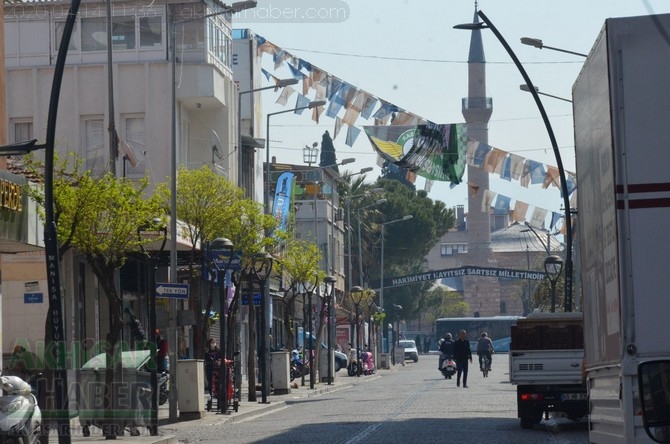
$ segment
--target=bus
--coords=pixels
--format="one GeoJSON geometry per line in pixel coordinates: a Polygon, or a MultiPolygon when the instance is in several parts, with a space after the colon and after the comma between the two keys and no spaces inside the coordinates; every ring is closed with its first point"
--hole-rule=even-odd
{"type": "Polygon", "coordinates": [[[471,345],[471,349],[475,350],[477,340],[482,332],[486,332],[493,342],[495,352],[509,352],[510,339],[511,335],[511,326],[515,325],[520,316],[498,316],[494,317],[475,317],[443,318],[437,319],[435,323],[435,332],[437,341],[447,333],[451,333],[454,340],[458,337],[458,332],[464,329],[467,333],[467,337],[471,345]]]}

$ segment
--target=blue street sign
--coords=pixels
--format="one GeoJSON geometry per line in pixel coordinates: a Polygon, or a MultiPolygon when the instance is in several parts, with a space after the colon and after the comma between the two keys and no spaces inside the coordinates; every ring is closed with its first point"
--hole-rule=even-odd
{"type": "MultiPolygon", "coordinates": [[[[231,252],[226,250],[210,250],[209,253],[211,259],[220,269],[224,269],[228,263],[230,256],[231,252]]],[[[242,252],[237,250],[236,252],[232,252],[233,256],[228,269],[230,270],[237,271],[241,270],[241,262],[242,252]]]]}
{"type": "Polygon", "coordinates": [[[24,304],[37,303],[42,303],[43,301],[43,293],[39,292],[41,293],[24,293],[24,304]]]}
{"type": "MultiPolygon", "coordinates": [[[[255,306],[260,306],[261,304],[261,294],[259,293],[254,293],[253,298],[254,307],[255,306]]],[[[241,305],[248,305],[248,296],[244,294],[241,298],[241,305]]]]}
{"type": "Polygon", "coordinates": [[[156,283],[155,292],[155,297],[160,298],[187,299],[188,299],[189,295],[189,284],[175,283],[156,283]]]}

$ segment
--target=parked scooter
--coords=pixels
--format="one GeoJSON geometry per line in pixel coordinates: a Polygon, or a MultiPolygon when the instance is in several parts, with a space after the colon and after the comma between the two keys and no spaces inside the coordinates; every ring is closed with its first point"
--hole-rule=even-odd
{"type": "Polygon", "coordinates": [[[304,361],[298,351],[294,349],[292,352],[292,356],[290,370],[290,376],[292,382],[295,378],[299,378],[309,373],[309,365],[308,361],[304,361]]]}
{"type": "Polygon", "coordinates": [[[443,360],[441,371],[445,378],[446,379],[451,379],[451,377],[455,374],[457,370],[455,361],[453,360],[452,356],[448,356],[443,360]]]}
{"type": "Polygon", "coordinates": [[[348,361],[347,370],[348,376],[357,376],[358,372],[358,362],[356,349],[351,348],[349,351],[348,356],[348,361]]]}
{"type": "Polygon", "coordinates": [[[361,360],[361,370],[362,374],[367,375],[372,375],[375,370],[374,360],[371,352],[365,351],[367,352],[362,352],[360,362],[361,360]]]}
{"type": "Polygon", "coordinates": [[[157,381],[158,385],[159,399],[158,404],[161,405],[165,404],[168,400],[169,396],[169,391],[170,375],[168,370],[163,370],[163,372],[158,375],[158,379],[157,381]]]}
{"type": "Polygon", "coordinates": [[[7,444],[32,444],[38,442],[41,428],[41,413],[35,396],[29,383],[16,376],[0,376],[0,387],[4,394],[0,398],[0,442],[7,444]]]}

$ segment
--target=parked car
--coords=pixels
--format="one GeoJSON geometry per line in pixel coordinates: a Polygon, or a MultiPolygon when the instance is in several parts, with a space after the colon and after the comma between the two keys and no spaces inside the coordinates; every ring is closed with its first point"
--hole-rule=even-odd
{"type": "Polygon", "coordinates": [[[400,340],[398,344],[402,348],[404,349],[404,360],[413,360],[414,362],[418,362],[418,351],[414,340],[400,340]]]}

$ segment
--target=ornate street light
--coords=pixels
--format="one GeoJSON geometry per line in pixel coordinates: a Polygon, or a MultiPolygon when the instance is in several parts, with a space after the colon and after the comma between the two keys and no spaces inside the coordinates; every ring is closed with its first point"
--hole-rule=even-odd
{"type": "Polygon", "coordinates": [[[318,157],[319,151],[318,146],[318,142],[314,142],[311,147],[307,145],[303,148],[303,162],[308,164],[310,166],[318,162],[318,157]]]}
{"type": "MultiPolygon", "coordinates": [[[[315,272],[313,285],[307,288],[308,302],[307,325],[308,327],[303,329],[303,331],[309,329],[309,336],[307,340],[310,344],[309,353],[310,386],[310,389],[314,389],[314,382],[315,376],[313,356],[314,358],[314,349],[316,346],[314,339],[313,341],[314,333],[312,315],[312,296],[318,285],[319,277],[315,272]]],[[[307,349],[307,342],[303,342],[303,360],[305,359],[304,354],[307,349]]]]}
{"type": "MultiPolygon", "coordinates": [[[[151,344],[156,344],[156,295],[155,291],[156,283],[156,275],[159,259],[165,248],[167,237],[167,227],[160,218],[154,218],[149,226],[138,227],[137,234],[140,241],[140,248],[142,252],[146,257],[149,263],[149,281],[147,289],[149,340],[151,344]],[[162,242],[160,247],[154,254],[150,254],[145,248],[142,239],[146,236],[154,236],[157,234],[162,236],[162,242]]],[[[151,413],[149,431],[151,436],[158,436],[158,399],[157,369],[155,365],[150,370],[151,393],[153,394],[151,402],[151,413]]]]}
{"type": "Polygon", "coordinates": [[[362,287],[358,286],[353,286],[350,291],[350,296],[355,307],[355,313],[356,347],[356,355],[357,365],[356,376],[360,378],[361,372],[361,362],[360,355],[361,357],[360,342],[360,329],[359,308],[363,295],[363,291],[362,287]]]}
{"type": "Polygon", "coordinates": [[[555,312],[556,304],[556,283],[559,276],[562,270],[563,264],[563,260],[559,256],[555,255],[551,255],[546,258],[544,262],[544,266],[547,276],[550,281],[551,287],[551,312],[555,312]]]}
{"type": "Polygon", "coordinates": [[[217,277],[219,289],[219,294],[220,316],[221,324],[219,341],[222,348],[222,356],[221,363],[218,370],[218,390],[217,409],[222,414],[226,414],[228,405],[228,394],[227,387],[229,376],[229,372],[226,363],[228,353],[227,340],[228,340],[227,333],[228,328],[227,321],[228,316],[227,287],[225,286],[226,274],[233,259],[233,253],[234,245],[228,238],[218,238],[207,244],[207,254],[214,271],[218,272],[217,277]]]}
{"type": "Polygon", "coordinates": [[[327,318],[327,347],[328,353],[327,357],[328,361],[328,366],[327,377],[328,385],[332,385],[333,376],[332,361],[331,357],[332,351],[332,333],[331,329],[332,309],[332,304],[335,288],[336,278],[332,276],[327,276],[324,280],[324,284],[326,285],[323,300],[327,308],[326,314],[327,318]]]}
{"type": "Polygon", "coordinates": [[[271,272],[273,264],[273,257],[268,253],[258,253],[253,257],[252,273],[259,282],[261,293],[261,335],[262,335],[260,343],[261,347],[260,354],[261,392],[262,398],[262,403],[266,404],[270,385],[269,379],[270,373],[268,368],[269,362],[269,350],[268,343],[269,329],[267,317],[269,310],[267,284],[267,280],[271,272]]]}

